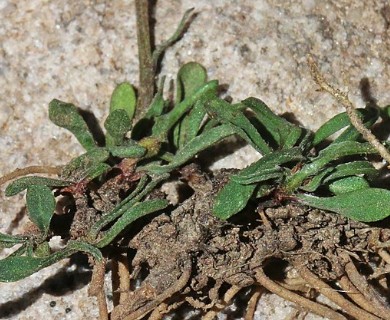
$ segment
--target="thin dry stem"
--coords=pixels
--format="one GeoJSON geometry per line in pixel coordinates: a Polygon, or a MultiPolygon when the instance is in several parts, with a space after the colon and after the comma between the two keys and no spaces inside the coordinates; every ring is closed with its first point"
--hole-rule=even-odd
{"type": "Polygon", "coordinates": [[[313,313],[328,319],[339,320],[347,320],[345,317],[330,308],[325,306],[321,304],[310,300],[302,296],[288,290],[284,288],[266,276],[262,268],[258,268],[256,271],[255,276],[258,283],[263,286],[269,291],[276,294],[284,299],[292,302],[298,306],[308,310],[313,313]]]}
{"type": "Polygon", "coordinates": [[[126,256],[120,255],[111,260],[112,266],[112,273],[113,295],[113,302],[114,306],[124,303],[128,298],[130,289],[130,272],[128,266],[128,262],[126,256]]]}
{"type": "Polygon", "coordinates": [[[378,251],[378,255],[382,258],[384,262],[390,265],[390,254],[384,249],[379,249],[378,251]]]}
{"type": "Polygon", "coordinates": [[[171,304],[168,304],[164,302],[160,304],[157,308],[154,309],[148,320],[159,320],[163,319],[164,315],[173,311],[182,305],[185,301],[186,300],[182,300],[171,304]]]}
{"type": "Polygon", "coordinates": [[[139,90],[137,106],[137,115],[147,109],[153,99],[155,87],[155,68],[152,56],[152,48],[150,32],[150,20],[149,11],[150,1],[146,0],[136,0],[135,3],[137,26],[137,40],[138,46],[139,68],[139,90]]]}
{"type": "Polygon", "coordinates": [[[320,279],[307,268],[301,261],[298,264],[297,261],[293,263],[301,277],[322,294],[329,299],[339,306],[339,307],[350,315],[354,317],[358,320],[381,320],[379,318],[353,304],[353,303],[344,298],[342,295],[320,279]]]}
{"type": "Polygon", "coordinates": [[[255,290],[250,299],[248,302],[248,304],[245,315],[244,320],[253,320],[254,318],[255,310],[256,312],[258,302],[260,299],[265,290],[264,287],[258,286],[257,287],[256,285],[255,290]]]}
{"type": "Polygon", "coordinates": [[[32,174],[42,174],[55,175],[59,175],[62,167],[60,166],[55,167],[45,166],[28,166],[30,167],[23,168],[19,168],[1,177],[0,178],[0,186],[9,181],[24,176],[32,174]]]}
{"type": "Polygon", "coordinates": [[[184,265],[183,272],[179,279],[169,288],[156,297],[155,299],[137,310],[129,314],[126,309],[127,304],[125,303],[121,305],[114,309],[112,313],[112,320],[136,320],[141,318],[150,312],[167,299],[172,297],[176,293],[184,288],[191,277],[191,273],[192,269],[190,260],[187,260],[184,265]]]}
{"type": "Polygon", "coordinates": [[[374,306],[370,304],[370,303],[364,296],[353,284],[349,279],[347,276],[343,276],[338,282],[340,286],[350,298],[353,301],[358,305],[363,308],[367,311],[374,314],[378,316],[380,316],[377,312],[374,306]]]}
{"type": "Polygon", "coordinates": [[[107,303],[105,294],[104,289],[104,284],[105,268],[106,262],[104,258],[102,261],[96,261],[93,270],[92,277],[89,289],[89,295],[96,296],[98,304],[99,312],[99,320],[107,320],[109,319],[107,303]]]}
{"type": "Polygon", "coordinates": [[[358,271],[352,260],[348,261],[345,266],[345,271],[349,278],[352,283],[358,290],[366,299],[370,305],[374,307],[376,311],[373,313],[385,319],[390,319],[390,309],[385,306],[382,302],[377,292],[370,286],[365,278],[358,271]]]}
{"type": "Polygon", "coordinates": [[[362,134],[363,138],[369,142],[378,152],[384,160],[390,163],[390,154],[381,142],[366,128],[361,120],[358,115],[353,104],[349,99],[347,94],[335,88],[326,81],[321,73],[312,56],[310,54],[308,57],[308,61],[313,79],[322,89],[330,94],[345,107],[347,115],[350,119],[353,126],[362,134]]]}
{"type": "Polygon", "coordinates": [[[213,320],[217,315],[217,314],[229,305],[234,297],[242,288],[238,286],[234,285],[232,285],[226,292],[223,298],[223,302],[220,306],[216,306],[205,314],[202,318],[202,320],[213,320]]]}

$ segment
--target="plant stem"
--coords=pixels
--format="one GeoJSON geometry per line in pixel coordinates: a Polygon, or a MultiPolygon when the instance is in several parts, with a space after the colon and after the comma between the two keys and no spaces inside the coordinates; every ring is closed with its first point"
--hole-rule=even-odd
{"type": "Polygon", "coordinates": [[[150,104],[153,98],[155,89],[155,66],[153,62],[152,51],[152,47],[150,34],[149,13],[149,0],[135,0],[137,27],[137,37],[139,61],[139,86],[137,107],[136,112],[136,116],[143,113],[150,104]]]}
{"type": "Polygon", "coordinates": [[[372,132],[365,127],[362,121],[359,117],[353,104],[348,98],[347,94],[335,88],[326,81],[321,73],[312,56],[310,54],[308,57],[308,62],[312,76],[314,80],[322,89],[330,94],[345,107],[348,116],[352,124],[356,129],[363,137],[367,141],[374,147],[385,161],[390,165],[390,154],[383,144],[372,134],[372,132]]]}

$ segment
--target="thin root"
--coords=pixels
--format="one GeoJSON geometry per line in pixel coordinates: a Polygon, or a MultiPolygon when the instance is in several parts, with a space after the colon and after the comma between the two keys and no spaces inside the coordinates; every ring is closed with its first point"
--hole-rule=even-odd
{"type": "Polygon", "coordinates": [[[264,288],[265,287],[257,286],[256,285],[255,290],[250,299],[248,302],[248,304],[245,315],[244,320],[252,320],[254,319],[254,315],[257,307],[258,302],[260,299],[265,290],[264,288]]]}
{"type": "Polygon", "coordinates": [[[220,305],[216,306],[206,313],[202,318],[202,320],[214,320],[217,315],[217,314],[229,305],[234,297],[242,288],[238,286],[234,285],[232,285],[226,292],[223,298],[223,303],[220,305]]]}
{"type": "Polygon", "coordinates": [[[357,306],[343,297],[342,295],[319,278],[308,269],[301,261],[298,264],[297,259],[293,264],[303,279],[314,288],[326,297],[335,303],[343,310],[358,320],[381,320],[377,317],[357,306]]]}
{"type": "Polygon", "coordinates": [[[353,301],[358,305],[363,308],[367,311],[374,314],[379,316],[376,311],[375,307],[372,305],[370,303],[359,291],[353,284],[349,279],[347,276],[343,276],[338,282],[340,286],[350,298],[353,301]]]}
{"type": "Polygon", "coordinates": [[[127,306],[126,302],[114,309],[112,313],[112,320],[135,320],[141,318],[150,312],[167,299],[172,297],[176,293],[184,288],[188,282],[190,278],[192,269],[190,259],[184,263],[184,270],[182,274],[178,280],[169,288],[156,297],[155,299],[137,310],[127,315],[126,305],[127,306]]]}
{"type": "Polygon", "coordinates": [[[379,297],[377,292],[369,285],[367,281],[358,271],[353,261],[349,257],[349,261],[345,264],[345,271],[349,278],[351,282],[357,289],[365,298],[368,304],[373,307],[376,311],[371,313],[376,314],[376,315],[385,319],[390,319],[390,310],[381,302],[381,298],[379,297]]]}
{"type": "Polygon", "coordinates": [[[104,258],[102,261],[96,261],[93,270],[92,277],[88,293],[92,296],[96,296],[98,304],[99,312],[99,320],[108,320],[109,318],[108,314],[108,310],[106,298],[104,290],[104,286],[105,266],[106,262],[104,258]]]}
{"type": "Polygon", "coordinates": [[[257,282],[264,287],[269,291],[276,294],[281,297],[313,313],[328,319],[339,320],[347,320],[345,317],[330,308],[299,295],[284,288],[266,276],[262,268],[257,268],[255,275],[257,282]]]}
{"type": "Polygon", "coordinates": [[[126,257],[122,255],[118,255],[116,258],[111,260],[112,266],[112,275],[113,297],[113,301],[114,307],[125,302],[129,295],[130,289],[130,274],[128,266],[128,262],[126,257]]]}

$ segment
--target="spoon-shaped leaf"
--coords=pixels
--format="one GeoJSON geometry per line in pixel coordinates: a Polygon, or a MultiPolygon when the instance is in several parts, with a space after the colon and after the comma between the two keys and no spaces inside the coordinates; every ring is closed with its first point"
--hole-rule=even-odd
{"type": "MultiPolygon", "coordinates": [[[[354,140],[360,134],[354,128],[351,124],[350,120],[345,111],[333,117],[322,125],[315,133],[313,141],[313,145],[317,145],[332,135],[345,127],[350,126],[347,130],[340,135],[336,140],[339,142],[349,140],[354,140]]],[[[355,109],[360,117],[363,118],[363,122],[368,126],[374,123],[378,117],[378,112],[373,110],[361,109],[355,109]]]]}
{"type": "Polygon", "coordinates": [[[207,77],[207,73],[205,69],[201,64],[194,62],[189,62],[182,66],[179,71],[177,77],[177,82],[176,103],[177,103],[190,96],[193,94],[201,87],[206,83],[207,77]]]}
{"type": "Polygon", "coordinates": [[[242,185],[238,183],[231,179],[219,192],[215,199],[213,210],[213,214],[219,218],[224,220],[229,218],[245,208],[256,187],[256,184],[246,185],[242,185]]]}
{"type": "Polygon", "coordinates": [[[79,113],[77,109],[73,104],[63,102],[55,99],[50,102],[49,107],[49,117],[52,122],[58,126],[66,129],[73,133],[74,135],[80,143],[87,151],[96,148],[96,143],[84,119],[79,113]]]}
{"type": "Polygon", "coordinates": [[[55,179],[48,178],[44,177],[32,176],[26,176],[28,177],[23,177],[12,182],[8,185],[5,191],[5,195],[8,197],[13,196],[26,189],[27,189],[28,186],[33,185],[44,185],[50,187],[61,187],[69,185],[73,183],[70,181],[55,179]]]}
{"type": "Polygon", "coordinates": [[[128,115],[125,110],[121,109],[117,109],[110,112],[104,124],[107,131],[106,138],[106,146],[118,145],[122,144],[123,141],[126,134],[131,128],[131,121],[128,115]]]}
{"type": "Polygon", "coordinates": [[[277,115],[261,100],[256,98],[251,97],[242,101],[243,105],[251,109],[254,113],[256,118],[269,133],[275,141],[279,148],[283,148],[286,149],[294,146],[299,140],[303,133],[303,129],[289,122],[285,119],[277,115]]]}
{"type": "Polygon", "coordinates": [[[300,194],[296,197],[303,203],[313,207],[338,213],[354,220],[365,222],[369,222],[378,221],[390,216],[390,191],[388,190],[376,188],[365,188],[331,197],[317,197],[306,194],[300,194]]]}
{"type": "Polygon", "coordinates": [[[54,213],[56,202],[55,204],[55,199],[49,187],[42,185],[32,185],[27,188],[26,200],[28,211],[30,219],[40,230],[45,236],[49,229],[51,219],[54,213]]]}
{"type": "Polygon", "coordinates": [[[124,110],[128,117],[129,125],[131,125],[131,122],[134,116],[136,105],[136,97],[134,89],[131,84],[127,82],[123,82],[116,87],[113,92],[111,97],[110,106],[110,114],[116,110],[124,110]]]}
{"type": "Polygon", "coordinates": [[[124,229],[137,219],[148,214],[159,211],[167,207],[169,203],[166,199],[155,199],[141,202],[135,205],[124,213],[114,224],[103,236],[96,244],[97,247],[100,248],[104,247],[111,243],[124,229]]]}
{"type": "Polygon", "coordinates": [[[207,102],[205,106],[211,118],[217,118],[221,122],[225,124],[230,124],[235,126],[238,128],[237,133],[257,150],[261,153],[264,154],[270,153],[272,151],[266,142],[257,130],[240,109],[242,108],[237,105],[233,105],[221,99],[214,99],[207,102]]]}

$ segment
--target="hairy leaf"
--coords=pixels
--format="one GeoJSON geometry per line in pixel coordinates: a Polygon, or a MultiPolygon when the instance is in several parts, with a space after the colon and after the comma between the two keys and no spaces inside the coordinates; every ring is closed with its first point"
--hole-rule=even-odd
{"type": "Polygon", "coordinates": [[[152,165],[144,168],[151,172],[156,173],[163,173],[168,172],[177,167],[183,164],[192,158],[201,151],[215,144],[223,139],[236,133],[236,129],[232,125],[225,124],[211,129],[205,132],[191,140],[188,144],[178,151],[174,157],[172,162],[168,165],[160,166],[152,165]]]}
{"type": "Polygon", "coordinates": [[[114,224],[109,230],[105,232],[101,239],[95,245],[100,248],[104,247],[111,243],[124,229],[137,219],[141,217],[161,210],[167,207],[169,203],[166,199],[155,199],[141,202],[126,211],[114,224]]]}
{"type": "Polygon", "coordinates": [[[25,242],[28,241],[28,237],[24,236],[16,235],[17,236],[5,234],[4,233],[0,233],[0,250],[4,248],[8,248],[12,247],[17,244],[20,244],[25,242]]]}
{"type": "Polygon", "coordinates": [[[114,156],[116,157],[125,158],[138,158],[142,157],[146,154],[147,150],[147,149],[134,142],[132,143],[127,145],[121,146],[116,146],[108,147],[109,152],[114,156]]]}
{"type": "Polygon", "coordinates": [[[179,71],[177,77],[176,103],[178,103],[184,99],[187,98],[193,94],[206,83],[207,77],[207,73],[205,69],[201,64],[194,62],[189,62],[182,66],[179,71]]]}
{"type": "Polygon", "coordinates": [[[358,175],[366,175],[370,179],[378,175],[379,172],[375,168],[370,162],[366,161],[352,161],[354,162],[343,163],[338,165],[334,168],[334,172],[330,174],[324,179],[324,183],[337,179],[349,176],[358,175]]]}
{"type": "Polygon", "coordinates": [[[349,192],[370,187],[370,186],[366,179],[362,177],[356,176],[350,176],[348,177],[341,178],[339,179],[334,181],[330,184],[329,185],[329,190],[336,195],[338,195],[349,192]]]}
{"type": "Polygon", "coordinates": [[[241,130],[236,131],[241,135],[242,139],[243,138],[262,154],[266,154],[272,151],[267,143],[248,119],[242,112],[239,106],[230,104],[222,99],[214,99],[206,102],[206,108],[209,114],[213,118],[217,118],[221,123],[230,124],[235,126],[241,130]]]}
{"type": "Polygon", "coordinates": [[[70,161],[66,166],[62,169],[61,176],[67,179],[71,179],[76,182],[80,180],[85,178],[87,174],[86,173],[89,169],[99,163],[103,163],[105,161],[109,158],[109,153],[107,149],[103,148],[97,148],[87,152],[70,161]]]}
{"type": "Polygon", "coordinates": [[[331,162],[339,159],[346,156],[357,155],[375,154],[378,151],[368,143],[361,143],[354,141],[342,141],[344,142],[334,143],[330,145],[326,148],[321,151],[317,157],[303,166],[302,169],[287,178],[285,184],[285,189],[287,192],[291,192],[295,190],[301,186],[304,180],[318,173],[331,162]]]}
{"type": "Polygon", "coordinates": [[[272,178],[266,178],[271,174],[276,174],[276,178],[280,173],[280,166],[285,163],[290,162],[295,162],[303,160],[304,158],[299,148],[295,147],[290,149],[275,151],[269,154],[267,154],[260,159],[241,171],[237,174],[232,176],[232,179],[239,183],[243,184],[247,184],[254,183],[266,180],[272,178]]]}
{"type": "Polygon", "coordinates": [[[242,101],[243,105],[251,109],[255,113],[256,118],[269,133],[275,141],[280,149],[286,149],[294,146],[298,141],[302,135],[304,131],[303,129],[289,122],[285,119],[277,115],[261,100],[256,98],[251,97],[242,101]]]}
{"type": "Polygon", "coordinates": [[[28,212],[30,219],[40,230],[45,236],[49,229],[51,219],[54,213],[56,203],[53,195],[50,188],[46,186],[42,185],[30,185],[27,189],[26,199],[28,212]]]}
{"type": "MultiPolygon", "coordinates": [[[[350,127],[340,135],[335,141],[335,143],[350,140],[354,140],[360,135],[357,131],[351,124],[350,120],[346,112],[338,114],[323,124],[316,132],[314,136],[313,143],[314,146],[322,142],[333,134],[348,126],[350,127]]],[[[373,124],[377,120],[378,116],[378,112],[374,110],[360,109],[356,109],[358,114],[364,123],[368,127],[373,124]]]]}
{"type": "Polygon", "coordinates": [[[236,214],[245,208],[257,185],[242,185],[238,183],[231,179],[219,192],[216,197],[213,208],[213,214],[219,218],[225,220],[236,214]]]}
{"type": "Polygon", "coordinates": [[[309,192],[313,192],[318,188],[319,188],[326,176],[327,176],[336,169],[332,168],[331,166],[330,168],[326,168],[318,173],[318,174],[312,177],[311,177],[310,181],[306,182],[306,180],[304,185],[300,186],[300,189],[309,192]]]}
{"type": "Polygon", "coordinates": [[[106,140],[106,145],[108,146],[117,145],[121,145],[127,132],[131,130],[131,121],[128,115],[125,110],[121,109],[118,109],[111,111],[106,120],[104,124],[107,131],[106,140]]]}
{"type": "Polygon", "coordinates": [[[376,188],[365,188],[332,197],[317,197],[305,194],[300,194],[296,196],[302,203],[321,209],[338,213],[344,216],[358,221],[367,222],[379,221],[389,216],[390,216],[390,191],[388,190],[376,188]]]}
{"type": "Polygon", "coordinates": [[[12,182],[8,185],[5,191],[5,194],[7,197],[16,195],[17,194],[26,189],[27,189],[28,186],[33,185],[41,185],[51,187],[63,187],[72,184],[72,182],[71,181],[55,179],[48,178],[44,177],[32,176],[26,176],[28,177],[23,177],[12,182]]]}
{"type": "Polygon", "coordinates": [[[87,151],[96,148],[97,146],[92,134],[89,130],[88,126],[83,118],[79,113],[77,109],[73,104],[63,102],[55,99],[50,102],[49,107],[49,117],[52,122],[58,126],[66,129],[73,133],[74,135],[80,143],[87,151]]]}
{"type": "Polygon", "coordinates": [[[55,253],[47,257],[20,256],[10,256],[4,259],[0,260],[0,282],[11,282],[20,280],[31,275],[36,272],[57,262],[73,253],[74,252],[66,249],[65,250],[55,253]]]}
{"type": "Polygon", "coordinates": [[[87,243],[80,241],[69,241],[67,247],[62,250],[45,257],[38,257],[29,255],[25,256],[11,254],[11,255],[4,259],[0,260],[0,282],[11,282],[20,280],[31,275],[36,272],[57,262],[65,258],[78,251],[84,252],[90,254],[97,260],[102,260],[102,255],[98,249],[87,243]]]}
{"type": "Polygon", "coordinates": [[[136,106],[136,97],[134,89],[131,84],[127,82],[123,82],[116,87],[113,92],[111,97],[110,106],[110,114],[117,110],[124,110],[128,116],[127,118],[129,122],[128,125],[130,125],[134,115],[136,106]]]}
{"type": "Polygon", "coordinates": [[[153,136],[158,138],[161,141],[166,141],[168,134],[168,132],[193,105],[202,97],[212,91],[214,92],[218,86],[218,82],[214,80],[210,81],[197,90],[194,94],[185,99],[174,107],[173,110],[168,113],[156,118],[155,124],[153,127],[152,132],[153,136]]]}

